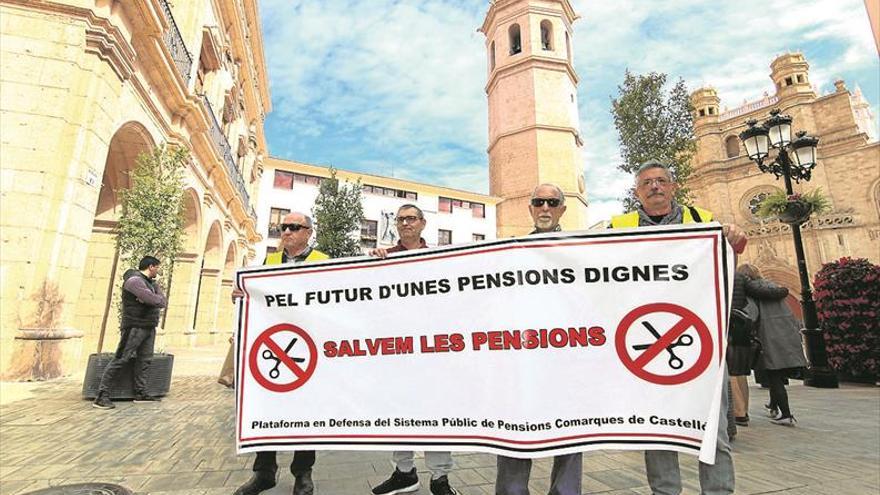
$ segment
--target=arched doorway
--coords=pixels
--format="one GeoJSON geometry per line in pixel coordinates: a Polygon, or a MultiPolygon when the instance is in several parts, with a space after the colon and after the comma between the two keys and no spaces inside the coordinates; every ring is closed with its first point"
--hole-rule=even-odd
{"type": "Polygon", "coordinates": [[[115,348],[119,338],[117,313],[118,293],[122,275],[128,267],[119,266],[115,240],[115,230],[121,210],[120,192],[130,186],[128,173],[135,168],[138,154],[150,152],[155,145],[153,138],[143,125],[137,122],[128,122],[120,127],[111,139],[106,159],[87,252],[82,284],[76,305],[75,326],[84,332],[84,349],[101,351],[115,348]]]}
{"type": "Polygon", "coordinates": [[[220,284],[220,291],[218,307],[217,318],[215,342],[219,342],[224,341],[234,330],[234,307],[231,303],[231,295],[235,280],[235,275],[236,245],[234,241],[229,243],[227,250],[222,274],[220,284]]]}
{"type": "Polygon", "coordinates": [[[202,345],[211,343],[216,332],[216,323],[220,290],[220,277],[223,260],[221,251],[222,247],[222,233],[220,223],[216,220],[211,226],[207,235],[203,254],[197,291],[197,297],[194,310],[194,328],[196,332],[196,345],[202,345]]]}
{"type": "Polygon", "coordinates": [[[192,309],[195,303],[196,292],[195,288],[198,281],[198,269],[201,257],[199,253],[201,216],[199,196],[195,189],[190,188],[185,191],[184,202],[184,246],[182,251],[175,260],[173,272],[169,278],[167,290],[168,294],[168,305],[162,325],[165,343],[172,346],[179,346],[188,345],[192,331],[193,314],[192,309]]]}

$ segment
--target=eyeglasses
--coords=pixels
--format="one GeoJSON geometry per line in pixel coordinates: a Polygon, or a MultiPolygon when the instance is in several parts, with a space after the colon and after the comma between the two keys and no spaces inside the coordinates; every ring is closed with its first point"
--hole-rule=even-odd
{"type": "Polygon", "coordinates": [[[542,207],[545,203],[551,208],[556,208],[561,204],[561,200],[557,198],[532,198],[529,203],[534,207],[542,207]]]}
{"type": "Polygon", "coordinates": [[[297,232],[302,229],[308,229],[312,228],[309,226],[293,223],[283,223],[279,225],[279,231],[282,232],[289,230],[292,232],[297,232]]]}
{"type": "Polygon", "coordinates": [[[658,186],[663,187],[667,186],[672,183],[668,179],[661,177],[657,178],[643,180],[639,182],[640,187],[651,187],[654,183],[658,186]]]}
{"type": "Polygon", "coordinates": [[[416,216],[400,216],[396,218],[396,223],[401,224],[411,224],[416,223],[421,220],[421,218],[416,216]]]}

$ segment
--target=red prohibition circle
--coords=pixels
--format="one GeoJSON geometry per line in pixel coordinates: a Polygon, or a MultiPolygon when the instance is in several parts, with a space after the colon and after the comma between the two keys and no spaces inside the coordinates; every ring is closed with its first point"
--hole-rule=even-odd
{"type": "Polygon", "coordinates": [[[705,371],[711,362],[713,347],[711,332],[703,321],[691,311],[681,306],[669,303],[653,303],[638,307],[631,311],[623,318],[618,326],[615,337],[615,347],[620,358],[625,367],[638,377],[649,382],[661,385],[677,385],[693,380],[705,371]],[[691,327],[695,328],[698,336],[697,342],[700,347],[699,355],[696,361],[691,367],[676,374],[668,375],[663,375],[650,372],[645,369],[647,365],[671,343],[691,327]],[[662,334],[660,339],[638,357],[634,358],[629,354],[626,344],[626,335],[636,320],[652,313],[671,313],[680,317],[679,321],[669,330],[662,334]]]}
{"type": "Polygon", "coordinates": [[[249,353],[249,367],[252,375],[257,382],[268,390],[276,392],[288,392],[296,389],[305,384],[314,372],[317,362],[317,348],[312,338],[300,327],[285,323],[270,327],[257,337],[249,353]],[[292,372],[297,378],[289,383],[276,383],[263,375],[257,364],[260,353],[260,348],[265,346],[276,358],[280,359],[280,363],[292,372]],[[309,361],[307,366],[304,370],[288,356],[280,346],[270,338],[278,332],[292,332],[307,345],[309,353],[309,361]]]}

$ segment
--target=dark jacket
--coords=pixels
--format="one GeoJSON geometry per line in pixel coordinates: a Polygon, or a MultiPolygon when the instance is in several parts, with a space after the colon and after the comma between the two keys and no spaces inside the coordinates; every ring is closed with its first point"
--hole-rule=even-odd
{"type": "Polygon", "coordinates": [[[122,306],[122,320],[121,327],[125,329],[134,327],[143,328],[154,328],[158,325],[161,308],[165,307],[168,302],[155,282],[136,269],[128,269],[123,276],[123,289],[121,298],[122,306]]]}
{"type": "Polygon", "coordinates": [[[756,368],[774,370],[804,367],[808,364],[804,355],[800,330],[800,324],[795,318],[784,301],[788,294],[788,289],[778,285],[768,280],[759,278],[749,280],[746,285],[746,294],[757,301],[760,313],[757,331],[757,337],[761,344],[761,352],[756,368]]]}

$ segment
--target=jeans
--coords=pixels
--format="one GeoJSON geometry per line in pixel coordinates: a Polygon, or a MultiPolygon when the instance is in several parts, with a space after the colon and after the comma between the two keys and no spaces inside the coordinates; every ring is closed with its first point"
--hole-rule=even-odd
{"type": "Polygon", "coordinates": [[[99,395],[105,395],[109,396],[109,392],[115,382],[116,376],[125,365],[132,361],[134,367],[133,371],[134,391],[136,395],[147,395],[146,375],[152,360],[155,338],[155,328],[143,328],[133,327],[123,330],[114,358],[108,364],[104,370],[98,390],[99,395]]]}
{"type": "MultiPolygon", "coordinates": [[[[447,452],[425,451],[425,462],[426,466],[432,473],[432,479],[436,479],[446,475],[453,469],[453,462],[451,452],[447,452]]],[[[404,472],[408,472],[412,470],[414,466],[414,451],[394,451],[392,458],[397,470],[404,472]]]]}
{"type": "MultiPolygon", "coordinates": [[[[315,451],[296,451],[290,465],[290,471],[294,476],[298,476],[310,470],[315,463],[316,457],[315,451]]],[[[278,454],[274,451],[262,451],[256,453],[256,457],[253,464],[253,471],[267,473],[271,473],[273,477],[277,470],[277,463],[276,458],[278,454]]]]}
{"type": "MultiPolygon", "coordinates": [[[[728,380],[725,371],[719,416],[715,463],[714,465],[699,463],[699,473],[701,494],[706,495],[734,494],[735,475],[727,429],[728,399],[728,380]]],[[[646,471],[648,482],[654,495],[679,495],[682,491],[682,485],[677,452],[673,451],[654,450],[645,452],[646,471]]]]}
{"type": "MultiPolygon", "coordinates": [[[[532,463],[532,459],[521,459],[498,455],[497,462],[496,495],[529,495],[528,485],[532,463]]],[[[582,453],[554,456],[548,495],[581,495],[582,453]]]]}

